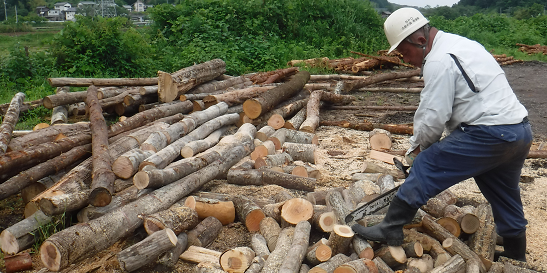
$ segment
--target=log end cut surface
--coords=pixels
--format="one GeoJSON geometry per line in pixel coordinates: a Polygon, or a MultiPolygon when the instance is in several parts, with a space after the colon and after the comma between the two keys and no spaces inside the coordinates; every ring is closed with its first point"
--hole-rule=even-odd
{"type": "Polygon", "coordinates": [[[260,230],[260,223],[265,216],[264,212],[260,209],[257,209],[249,213],[246,218],[245,221],[246,226],[250,232],[255,232],[260,230]]]}
{"type": "Polygon", "coordinates": [[[49,270],[54,271],[59,271],[61,267],[61,254],[56,246],[52,243],[48,241],[45,241],[40,248],[40,255],[42,262],[49,270]]]}
{"type": "Polygon", "coordinates": [[[262,113],[262,105],[257,101],[253,99],[248,99],[250,100],[246,100],[243,104],[243,109],[246,116],[252,119],[255,119],[259,117],[262,113]]]}
{"type": "Polygon", "coordinates": [[[6,230],[2,231],[0,235],[0,245],[1,249],[4,253],[13,254],[17,253],[19,251],[19,247],[16,236],[13,235],[10,231],[6,229],[6,230]]]}
{"type": "Polygon", "coordinates": [[[90,204],[96,207],[103,207],[109,204],[110,204],[111,200],[112,200],[112,196],[109,190],[101,187],[102,188],[96,188],[90,193],[89,198],[90,204]]]}
{"type": "Polygon", "coordinates": [[[133,182],[134,184],[139,190],[144,189],[149,185],[149,177],[147,173],[143,171],[140,171],[136,173],[133,178],[133,182]]]}

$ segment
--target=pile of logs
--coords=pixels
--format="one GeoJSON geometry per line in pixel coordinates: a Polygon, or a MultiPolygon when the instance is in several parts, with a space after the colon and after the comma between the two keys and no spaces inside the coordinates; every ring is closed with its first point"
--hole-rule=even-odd
{"type": "Polygon", "coordinates": [[[515,45],[519,46],[519,51],[524,52],[530,54],[528,55],[541,53],[546,56],[547,52],[547,46],[538,44],[534,45],[529,45],[518,43],[515,45]]]}
{"type": "MultiPolygon", "coordinates": [[[[50,79],[51,85],[59,87],[58,92],[41,100],[39,104],[54,110],[50,126],[24,133],[13,131],[21,111],[25,110],[24,94],[18,92],[6,109],[0,132],[0,200],[20,193],[25,203],[25,219],[0,233],[0,248],[6,255],[6,267],[11,273],[33,262],[20,253],[34,244],[36,231],[62,215],[76,215],[81,224],[73,225],[50,236],[40,245],[40,257],[44,266],[53,271],[62,270],[82,259],[96,254],[143,227],[149,236],[116,254],[114,262],[122,271],[135,271],[146,265],[158,263],[172,268],[180,259],[198,264],[195,272],[308,272],[389,272],[393,270],[451,272],[466,268],[471,272],[486,272],[486,268],[502,267],[507,264],[491,263],[495,240],[490,209],[486,206],[459,208],[449,193],[439,196],[425,206],[413,228],[407,230],[406,245],[398,247],[386,246],[365,241],[354,235],[344,216],[359,205],[393,188],[401,174],[369,163],[364,172],[353,175],[355,182],[346,188],[316,191],[316,183],[322,172],[315,167],[318,140],[314,132],[321,123],[319,113],[322,105],[350,104],[355,96],[341,94],[381,81],[417,76],[417,70],[371,76],[311,75],[294,67],[236,77],[225,76],[224,61],[218,59],[170,73],[158,72],[158,78],[134,79],[50,79]],[[272,198],[261,199],[199,191],[202,186],[213,179],[223,179],[234,185],[277,185],[286,189],[272,198]],[[218,235],[222,227],[236,221],[241,222],[253,236],[251,245],[218,252],[206,248],[218,235]],[[66,124],[69,115],[87,115],[89,122],[66,124]],[[104,118],[115,113],[126,117],[108,127],[104,118]],[[70,92],[63,86],[89,86],[86,91],[70,92]],[[322,239],[312,242],[311,232],[320,232],[322,239]],[[336,79],[335,85],[317,82],[336,79]],[[301,197],[293,196],[294,192],[303,193],[301,197]]],[[[365,129],[371,131],[371,157],[392,163],[393,156],[382,152],[391,150],[390,132],[396,133],[402,130],[386,125],[371,124],[365,129]]],[[[365,225],[381,219],[381,215],[374,215],[359,222],[365,225]]]]}
{"type": "Polygon", "coordinates": [[[521,63],[524,61],[522,60],[514,59],[514,57],[512,56],[508,56],[505,54],[498,55],[494,54],[492,54],[493,56],[500,66],[513,64],[516,63],[521,63]]]}

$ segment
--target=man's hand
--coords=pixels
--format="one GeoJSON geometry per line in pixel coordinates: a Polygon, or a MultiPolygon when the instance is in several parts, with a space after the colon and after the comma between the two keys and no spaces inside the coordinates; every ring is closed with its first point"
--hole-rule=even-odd
{"type": "Polygon", "coordinates": [[[413,162],[416,157],[420,152],[421,151],[419,145],[416,149],[409,153],[410,154],[405,155],[405,159],[408,165],[411,166],[413,165],[413,162]]]}

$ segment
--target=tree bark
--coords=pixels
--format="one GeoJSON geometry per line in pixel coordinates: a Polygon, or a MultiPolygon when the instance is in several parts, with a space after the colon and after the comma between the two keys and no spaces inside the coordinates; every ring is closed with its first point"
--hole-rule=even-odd
{"type": "Polygon", "coordinates": [[[457,221],[460,225],[462,231],[468,234],[473,234],[478,230],[481,223],[478,217],[474,214],[475,207],[471,206],[465,206],[461,208],[453,204],[445,207],[444,212],[444,217],[449,217],[457,221]]]}
{"type": "Polygon", "coordinates": [[[257,256],[261,257],[265,257],[269,256],[271,252],[270,251],[268,247],[268,244],[264,236],[259,233],[254,233],[251,238],[251,247],[257,256]]]}
{"type": "Polygon", "coordinates": [[[316,156],[315,151],[318,145],[314,144],[307,144],[288,142],[284,142],[282,148],[283,152],[287,153],[294,159],[292,160],[298,161],[298,160],[315,164],[316,160],[316,156]]]}
{"type": "Polygon", "coordinates": [[[242,273],[246,272],[247,268],[251,265],[255,256],[255,252],[251,248],[247,247],[235,247],[237,248],[230,249],[226,251],[221,254],[219,262],[223,270],[227,272],[242,273]]]}
{"type": "Polygon", "coordinates": [[[329,236],[327,245],[331,248],[333,256],[340,253],[346,253],[348,250],[354,235],[354,233],[350,227],[346,225],[334,225],[333,230],[329,236]]]}
{"type": "Polygon", "coordinates": [[[312,220],[313,223],[316,228],[323,232],[332,232],[335,224],[337,224],[336,214],[332,211],[326,211],[328,212],[324,212],[315,214],[315,211],[312,220]]]}
{"type": "Polygon", "coordinates": [[[312,191],[315,189],[316,179],[295,176],[290,174],[281,173],[267,169],[251,169],[247,170],[243,169],[232,169],[228,171],[227,182],[231,184],[242,185],[259,185],[257,186],[275,184],[287,189],[293,189],[307,191],[312,191]]]}
{"type": "Polygon", "coordinates": [[[210,93],[225,90],[231,87],[242,86],[247,86],[253,83],[244,76],[240,76],[238,77],[234,77],[223,80],[217,81],[210,81],[206,83],[200,85],[187,92],[193,94],[197,94],[210,93]]]}
{"type": "Polygon", "coordinates": [[[92,132],[92,148],[93,158],[92,162],[93,168],[92,174],[91,193],[89,197],[89,201],[91,205],[101,207],[109,204],[114,193],[114,182],[116,177],[112,170],[112,160],[109,154],[108,133],[108,128],[105,120],[102,114],[102,109],[98,103],[97,92],[97,88],[93,85],[88,88],[87,93],[86,104],[90,110],[90,128],[92,132]]]}
{"type": "Polygon", "coordinates": [[[351,258],[341,253],[337,254],[327,261],[320,264],[310,269],[309,273],[329,273],[334,272],[335,269],[339,266],[347,262],[351,261],[351,258]]]}
{"type": "Polygon", "coordinates": [[[223,127],[218,129],[202,140],[198,140],[192,141],[185,145],[181,150],[180,154],[185,158],[191,157],[212,147],[218,143],[221,137],[228,128],[229,127],[223,127]]]}
{"type": "Polygon", "coordinates": [[[316,128],[319,126],[320,119],[319,118],[319,114],[321,103],[321,98],[322,92],[313,91],[310,95],[309,101],[308,101],[306,109],[306,119],[302,123],[299,130],[310,133],[314,133],[316,128]]]}
{"type": "Polygon", "coordinates": [[[260,225],[261,221],[265,218],[265,215],[261,208],[249,198],[244,196],[235,196],[233,201],[235,206],[237,215],[239,220],[244,223],[248,230],[252,232],[260,230],[260,225]]]}
{"type": "MultiPolygon", "coordinates": [[[[24,102],[22,103],[19,111],[20,113],[25,112],[29,110],[37,108],[43,105],[43,99],[39,99],[37,100],[28,102],[24,102]]],[[[12,102],[8,103],[0,104],[0,115],[5,115],[11,103],[12,102]]]]}
{"type": "Polygon", "coordinates": [[[269,126],[265,126],[258,130],[258,131],[255,137],[261,141],[265,141],[269,139],[268,138],[276,132],[278,132],[273,127],[269,126]]]}
{"type": "Polygon", "coordinates": [[[30,255],[30,253],[26,252],[11,256],[8,255],[4,257],[4,263],[6,271],[8,273],[23,271],[27,270],[32,269],[32,259],[30,255]]]}
{"type": "Polygon", "coordinates": [[[85,101],[86,95],[87,97],[87,92],[85,91],[79,91],[77,92],[72,92],[60,93],[52,95],[46,96],[43,100],[43,106],[49,109],[52,109],[58,106],[68,105],[77,103],[85,101]]]}
{"type": "Polygon", "coordinates": [[[293,162],[292,158],[289,154],[285,153],[282,153],[278,154],[274,154],[268,155],[264,157],[260,157],[255,159],[255,169],[258,169],[264,167],[270,168],[276,166],[283,166],[293,162]]]}
{"type": "Polygon", "coordinates": [[[179,234],[184,231],[192,229],[198,225],[198,216],[196,211],[191,208],[175,203],[168,209],[160,211],[150,215],[143,216],[143,224],[146,231],[149,235],[160,230],[167,229],[171,229],[175,234],[179,234]]]}
{"type": "Polygon", "coordinates": [[[423,88],[399,87],[401,88],[395,87],[365,87],[357,89],[360,92],[379,92],[400,93],[419,93],[421,92],[423,88]]]}
{"type": "Polygon", "coordinates": [[[246,149],[250,149],[251,142],[253,137],[256,132],[256,128],[250,124],[249,125],[241,126],[235,135],[225,137],[214,147],[196,157],[192,157],[175,162],[164,169],[156,169],[152,167],[147,167],[143,169],[134,176],[134,184],[140,189],[149,187],[151,188],[163,186],[182,178],[190,173],[206,166],[224,156],[235,146],[242,146],[246,149]]]}
{"type": "Polygon", "coordinates": [[[16,124],[19,119],[20,108],[25,98],[25,93],[18,92],[12,99],[9,107],[4,116],[2,120],[2,124],[0,126],[0,155],[4,154],[7,150],[12,137],[12,134],[16,124]]]}
{"type": "Polygon", "coordinates": [[[422,257],[423,253],[423,246],[418,242],[410,242],[402,245],[407,257],[411,257],[416,258],[422,257]]]}
{"type": "Polygon", "coordinates": [[[265,264],[261,272],[262,273],[271,273],[278,272],[285,261],[285,258],[291,246],[293,241],[295,228],[293,227],[287,227],[280,232],[275,248],[271,253],[267,259],[265,264]]]}
{"type": "Polygon", "coordinates": [[[187,250],[180,255],[179,258],[186,261],[199,264],[204,263],[209,263],[215,266],[217,266],[220,271],[218,272],[224,272],[220,267],[219,260],[222,253],[214,250],[210,250],[205,248],[190,245],[187,250]]]}
{"type": "Polygon", "coordinates": [[[291,68],[280,69],[273,71],[266,72],[262,73],[258,73],[248,78],[255,84],[262,84],[269,80],[272,76],[277,75],[276,79],[280,79],[286,77],[295,73],[299,71],[297,67],[289,67],[291,68]]]}
{"type": "Polygon", "coordinates": [[[437,266],[432,270],[429,272],[434,273],[454,273],[461,272],[466,269],[465,268],[465,262],[463,258],[459,255],[456,254],[445,263],[439,266],[437,266]]]}
{"type": "Polygon", "coordinates": [[[369,259],[361,258],[361,259],[350,261],[341,265],[334,270],[334,273],[371,273],[378,272],[378,268],[376,266],[374,262],[373,262],[369,259]]]}
{"type": "Polygon", "coordinates": [[[213,105],[220,102],[224,102],[231,106],[244,103],[248,99],[259,96],[259,95],[264,93],[271,89],[276,88],[273,86],[255,86],[253,87],[249,87],[242,89],[235,90],[219,94],[210,95],[203,98],[203,102],[207,105],[213,105]]]}
{"type": "Polygon", "coordinates": [[[419,69],[415,70],[411,70],[403,72],[397,73],[396,72],[392,73],[383,73],[374,75],[362,80],[357,81],[350,83],[348,83],[347,87],[347,91],[351,91],[357,89],[358,89],[371,84],[385,81],[390,80],[402,78],[407,78],[419,75],[420,71],[419,69]]]}
{"type": "Polygon", "coordinates": [[[274,108],[278,104],[282,101],[294,95],[304,87],[305,83],[309,80],[310,74],[306,71],[301,71],[294,76],[290,81],[277,87],[273,89],[268,92],[261,95],[256,98],[248,100],[243,103],[243,109],[245,113],[249,118],[254,119],[260,116],[274,108]]]}
{"type": "Polygon", "coordinates": [[[478,254],[481,257],[490,261],[494,261],[494,255],[497,235],[491,206],[487,204],[480,204],[475,211],[475,213],[479,220],[479,227],[475,233],[471,236],[468,244],[471,250],[478,254]]]}
{"type": "Polygon", "coordinates": [[[160,71],[158,71],[158,99],[162,102],[168,102],[172,101],[176,98],[202,83],[212,80],[226,72],[224,60],[219,59],[215,59],[206,62],[181,69],[171,74],[160,71]]]}
{"type": "Polygon", "coordinates": [[[89,155],[91,151],[91,147],[90,143],[85,145],[79,146],[73,148],[67,152],[19,173],[6,181],[0,185],[0,200],[4,199],[12,195],[17,193],[24,188],[40,179],[52,174],[56,173],[69,166],[81,158],[89,155]]]}
{"type": "Polygon", "coordinates": [[[403,248],[400,246],[385,246],[375,252],[375,256],[377,256],[381,258],[387,265],[393,268],[401,265],[407,262],[407,258],[403,248]]]}
{"type": "MultiPolygon", "coordinates": [[[[54,107],[52,112],[50,124],[52,125],[61,123],[67,123],[68,119],[68,105],[59,105],[61,106],[54,107]]],[[[56,89],[56,93],[65,93],[69,92],[69,87],[59,87],[56,89]]]]}
{"type": "Polygon", "coordinates": [[[112,170],[116,176],[125,179],[131,178],[139,169],[139,165],[147,158],[153,155],[155,152],[148,150],[142,150],[138,148],[135,148],[119,156],[112,164],[112,170]]]}
{"type": "MultiPolygon", "coordinates": [[[[32,182],[21,190],[21,198],[23,199],[23,203],[26,204],[30,202],[37,195],[51,187],[59,181],[67,172],[69,170],[73,168],[73,166],[77,166],[81,162],[77,161],[77,163],[73,164],[66,168],[52,175],[46,176],[34,182],[32,182]]],[[[33,180],[31,177],[27,179],[33,180]]],[[[29,215],[25,215],[25,219],[29,215]]],[[[31,213],[32,214],[35,212],[31,213]]]]}
{"type": "Polygon", "coordinates": [[[328,260],[332,257],[332,252],[331,248],[327,245],[328,241],[327,239],[323,238],[322,237],[319,241],[307,248],[306,253],[306,259],[309,264],[313,266],[317,265],[328,260]]]}
{"type": "Polygon", "coordinates": [[[381,273],[393,273],[394,271],[379,257],[375,257],[372,261],[374,262],[378,269],[378,272],[381,273]]]}
{"type": "Polygon", "coordinates": [[[351,211],[346,207],[343,196],[340,192],[333,190],[332,190],[327,194],[326,199],[327,206],[333,210],[337,218],[337,223],[344,224],[342,225],[349,224],[344,221],[346,217],[351,211]]]}
{"type": "Polygon", "coordinates": [[[202,221],[196,226],[192,230],[188,231],[188,244],[192,246],[206,247],[215,240],[218,236],[222,228],[222,224],[216,217],[209,216],[202,221]]]}
{"type": "MultiPolygon", "coordinates": [[[[443,227],[436,223],[430,215],[427,215],[422,218],[422,225],[427,231],[429,233],[438,240],[443,242],[448,238],[452,239],[451,246],[447,251],[453,255],[459,254],[466,260],[480,260],[479,256],[474,252],[466,245],[461,241],[443,228],[443,227]]],[[[480,262],[480,272],[486,272],[486,268],[482,262],[480,262]]]]}
{"type": "Polygon", "coordinates": [[[293,238],[292,243],[287,252],[286,257],[289,257],[285,261],[281,266],[278,272],[281,273],[289,273],[296,272],[299,270],[306,255],[309,243],[309,239],[311,230],[311,224],[307,221],[304,220],[297,223],[294,230],[294,234],[293,238]]]}
{"type": "Polygon", "coordinates": [[[39,130],[33,131],[23,136],[12,139],[8,146],[8,151],[18,151],[26,149],[43,143],[55,141],[60,134],[66,137],[70,137],[75,135],[84,134],[90,134],[89,123],[87,122],[79,122],[72,124],[59,124],[50,126],[39,130]]]}
{"type": "Polygon", "coordinates": [[[113,197],[111,202],[107,206],[101,207],[88,206],[80,210],[77,214],[77,218],[80,223],[85,223],[102,216],[108,213],[129,203],[134,201],[140,197],[153,191],[148,189],[142,190],[138,190],[136,187],[132,186],[128,188],[123,190],[118,193],[113,197]]]}
{"type": "Polygon", "coordinates": [[[169,229],[164,229],[164,230],[156,232],[143,240],[123,250],[117,254],[117,261],[122,269],[129,272],[136,270],[147,264],[157,260],[158,257],[163,253],[175,247],[177,243],[177,237],[173,231],[169,229]]]}
{"type": "Polygon", "coordinates": [[[136,216],[140,214],[148,215],[166,209],[180,199],[199,188],[209,181],[215,178],[218,174],[226,171],[243,157],[235,151],[243,149],[239,147],[222,160],[212,164],[176,182],[161,188],[148,195],[144,196],[129,204],[104,216],[91,221],[86,225],[76,225],[56,233],[47,239],[41,246],[42,260],[43,264],[51,270],[58,270],[85,256],[91,256],[108,247],[123,237],[130,234],[142,224],[142,220],[136,216]],[[109,230],[108,234],[104,234],[103,230],[109,230]]]}
{"type": "Polygon", "coordinates": [[[35,237],[34,235],[41,226],[45,226],[52,221],[52,218],[46,215],[42,211],[38,211],[30,217],[29,217],[7,228],[0,233],[0,246],[3,252],[9,254],[15,254],[31,246],[34,241],[35,237]]]}
{"type": "Polygon", "coordinates": [[[368,241],[364,239],[359,236],[354,236],[353,240],[352,241],[353,250],[358,254],[359,258],[363,258],[370,259],[374,258],[374,251],[372,247],[368,241]]]}
{"type": "Polygon", "coordinates": [[[185,201],[184,205],[195,210],[197,213],[199,219],[204,219],[210,216],[217,218],[223,225],[227,225],[235,221],[235,207],[233,201],[221,201],[214,199],[210,199],[197,197],[193,196],[189,196],[185,201]]]}
{"type": "Polygon", "coordinates": [[[62,78],[48,78],[48,82],[52,87],[71,86],[83,87],[87,87],[91,85],[100,86],[135,86],[152,85],[157,84],[159,78],[66,78],[60,77],[62,78]]]}
{"type": "Polygon", "coordinates": [[[158,264],[161,264],[170,268],[176,267],[175,266],[178,261],[179,257],[184,251],[187,247],[188,240],[187,239],[187,234],[185,233],[180,233],[177,237],[177,242],[175,246],[175,247],[160,255],[157,261],[158,264]]]}
{"type": "Polygon", "coordinates": [[[270,252],[274,251],[274,250],[276,246],[279,235],[281,231],[279,224],[274,218],[270,217],[266,217],[261,220],[259,227],[260,234],[262,234],[266,240],[270,252]]]}
{"type": "Polygon", "coordinates": [[[291,118],[287,121],[285,123],[283,127],[288,129],[295,130],[299,130],[299,129],[301,125],[305,120],[307,115],[307,108],[302,108],[291,118]]]}

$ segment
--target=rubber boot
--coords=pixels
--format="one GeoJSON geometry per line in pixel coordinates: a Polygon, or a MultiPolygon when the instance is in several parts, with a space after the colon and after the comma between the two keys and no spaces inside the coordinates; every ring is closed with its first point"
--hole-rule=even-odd
{"type": "Polygon", "coordinates": [[[385,242],[391,246],[398,246],[403,244],[404,237],[403,230],[403,226],[411,222],[413,219],[418,209],[411,207],[404,201],[395,196],[390,205],[387,214],[381,223],[371,227],[363,227],[362,225],[356,224],[352,226],[352,230],[366,240],[385,242]]]}
{"type": "Polygon", "coordinates": [[[498,260],[499,256],[502,256],[516,260],[526,262],[526,258],[525,254],[526,250],[526,232],[524,231],[514,237],[503,237],[504,252],[496,252],[495,255],[494,261],[498,260]]]}

